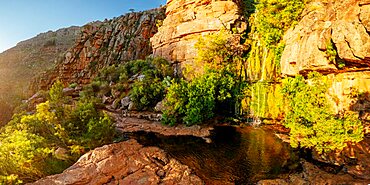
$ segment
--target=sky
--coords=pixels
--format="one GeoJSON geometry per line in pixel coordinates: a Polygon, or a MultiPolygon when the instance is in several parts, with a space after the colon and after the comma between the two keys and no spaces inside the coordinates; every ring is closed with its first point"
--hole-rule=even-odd
{"type": "Polygon", "coordinates": [[[166,4],[166,0],[0,0],[0,53],[14,46],[19,42],[33,37],[39,34],[50,30],[54,31],[61,28],[72,26],[81,26],[92,21],[108,19],[122,15],[126,13],[131,9],[138,11],[146,10],[158,7],[166,4]]]}

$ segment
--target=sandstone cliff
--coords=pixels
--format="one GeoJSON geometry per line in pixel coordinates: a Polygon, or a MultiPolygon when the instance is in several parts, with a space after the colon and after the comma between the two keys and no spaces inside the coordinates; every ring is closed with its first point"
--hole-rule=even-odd
{"type": "Polygon", "coordinates": [[[343,71],[364,70],[369,70],[370,64],[370,9],[370,2],[367,0],[359,0],[321,1],[316,0],[308,4],[302,16],[302,20],[293,28],[287,32],[284,38],[286,45],[281,61],[282,73],[286,75],[293,75],[305,73],[309,71],[319,71],[323,73],[338,73],[343,71]],[[338,54],[328,53],[330,49],[331,44],[338,54]]]}
{"type": "Polygon", "coordinates": [[[243,31],[246,29],[246,23],[242,15],[242,1],[237,0],[227,1],[205,0],[168,0],[167,4],[166,17],[163,22],[163,25],[160,27],[158,32],[151,40],[153,47],[153,51],[154,55],[163,57],[170,61],[177,62],[185,62],[183,61],[191,62],[197,54],[194,46],[200,36],[217,32],[223,29],[231,30],[234,28],[243,31]]]}
{"type": "Polygon", "coordinates": [[[74,165],[67,169],[62,173],[57,175],[49,176],[31,184],[40,185],[57,185],[88,184],[94,185],[99,184],[149,184],[153,185],[158,184],[166,184],[170,185],[177,184],[187,184],[191,185],[200,184],[204,184],[202,180],[194,174],[190,168],[182,164],[175,159],[171,158],[161,149],[154,147],[143,147],[134,140],[129,140],[129,141],[108,145],[101,147],[89,152],[81,157],[74,165]]]}
{"type": "Polygon", "coordinates": [[[101,22],[97,21],[83,26],[81,33],[73,47],[68,50],[65,54],[62,61],[57,65],[55,69],[45,73],[35,80],[31,89],[34,91],[41,89],[47,89],[58,78],[66,84],[75,82],[81,84],[86,84],[94,77],[99,70],[106,66],[136,59],[143,59],[152,53],[152,51],[149,40],[157,31],[156,22],[164,19],[164,8],[159,8],[142,12],[137,12],[131,13],[115,18],[101,22]]]}
{"type": "Polygon", "coordinates": [[[73,27],[65,28],[55,31],[56,32],[51,31],[37,35],[37,36],[28,40],[20,42],[14,47],[0,54],[0,120],[5,118],[11,114],[12,107],[20,103],[20,98],[25,98],[29,96],[28,89],[29,84],[32,78],[44,71],[52,68],[55,64],[58,57],[74,44],[80,28],[75,26],[73,27]]]}
{"type": "Polygon", "coordinates": [[[332,101],[337,112],[348,109],[360,112],[370,119],[369,111],[370,107],[366,101],[357,102],[357,105],[353,105],[354,103],[349,97],[353,91],[357,91],[366,95],[370,90],[370,1],[366,0],[352,0],[328,1],[316,0],[307,5],[300,22],[286,33],[284,39],[286,46],[282,55],[281,64],[283,75],[294,76],[298,74],[306,74],[311,71],[317,71],[329,76],[332,82],[332,86],[329,93],[332,97],[332,101]]]}

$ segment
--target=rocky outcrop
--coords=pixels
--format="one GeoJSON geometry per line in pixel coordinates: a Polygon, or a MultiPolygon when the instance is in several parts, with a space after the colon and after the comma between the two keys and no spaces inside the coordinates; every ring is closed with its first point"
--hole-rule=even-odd
{"type": "Polygon", "coordinates": [[[167,3],[166,17],[158,31],[151,40],[155,56],[160,56],[174,62],[192,61],[196,55],[196,50],[194,46],[200,36],[217,32],[223,29],[230,30],[234,28],[238,29],[242,31],[246,29],[246,24],[241,11],[241,1],[237,0],[227,1],[205,0],[190,0],[186,1],[182,0],[168,0],[167,3]]]}
{"type": "Polygon", "coordinates": [[[32,90],[35,91],[48,88],[57,78],[66,84],[76,82],[74,83],[85,84],[91,81],[98,71],[104,67],[107,66],[137,59],[144,59],[153,52],[149,40],[157,31],[156,22],[165,19],[164,8],[159,8],[151,10],[131,13],[109,20],[93,22],[83,26],[81,33],[74,46],[66,52],[63,59],[54,70],[43,74],[33,83],[32,90]]]}
{"type": "Polygon", "coordinates": [[[370,135],[364,138],[364,140],[358,143],[353,143],[348,145],[343,151],[333,152],[323,154],[319,155],[317,152],[313,153],[313,158],[316,160],[337,165],[344,166],[345,171],[353,176],[358,177],[356,178],[367,179],[370,183],[370,135]]]}
{"type": "Polygon", "coordinates": [[[320,169],[316,166],[311,163],[304,161],[302,161],[303,172],[298,174],[291,174],[288,179],[283,179],[263,180],[258,182],[257,184],[260,185],[303,185],[318,184],[335,185],[339,184],[358,185],[365,185],[369,183],[370,182],[366,180],[356,179],[349,175],[342,172],[337,173],[339,174],[334,174],[326,172],[320,169]]]}
{"type": "Polygon", "coordinates": [[[116,114],[112,114],[112,117],[115,118],[116,124],[116,128],[121,132],[138,132],[140,131],[157,133],[166,136],[190,136],[201,137],[207,141],[210,140],[206,138],[211,135],[211,131],[214,128],[210,126],[202,126],[196,125],[188,127],[183,125],[173,126],[172,127],[164,125],[159,122],[146,120],[144,119],[129,117],[122,117],[116,114]]]}
{"type": "Polygon", "coordinates": [[[44,71],[53,68],[61,55],[66,52],[68,48],[72,47],[80,31],[80,27],[74,26],[73,27],[65,28],[55,31],[51,31],[37,35],[37,36],[19,43],[14,47],[1,53],[0,54],[0,123],[2,121],[6,122],[6,118],[11,117],[12,109],[16,106],[20,104],[20,98],[28,97],[32,95],[28,90],[32,78],[40,74],[44,71]]]}
{"type": "Polygon", "coordinates": [[[129,141],[108,145],[101,147],[89,152],[81,157],[75,164],[60,174],[47,177],[31,184],[38,185],[68,185],[89,184],[93,185],[98,184],[109,184],[113,185],[120,184],[160,184],[164,185],[181,184],[187,184],[191,185],[204,184],[202,180],[194,174],[190,168],[182,164],[176,160],[170,157],[161,149],[154,147],[144,147],[136,142],[135,140],[129,140],[129,141]]]}
{"type": "Polygon", "coordinates": [[[357,70],[363,68],[369,71],[370,63],[370,27],[369,23],[370,11],[370,2],[366,0],[344,0],[336,1],[332,0],[328,1],[316,0],[307,5],[305,11],[303,12],[302,19],[297,25],[286,33],[284,40],[286,45],[281,61],[282,73],[286,75],[291,75],[304,74],[310,71],[318,71],[324,73],[336,73],[346,71],[357,70]],[[334,53],[329,50],[336,50],[337,55],[334,53]]]}
{"type": "Polygon", "coordinates": [[[361,72],[350,72],[335,74],[328,75],[332,85],[329,90],[330,98],[334,108],[335,108],[335,112],[339,112],[344,110],[355,111],[360,113],[360,118],[370,121],[370,71],[363,71],[361,72]]]}

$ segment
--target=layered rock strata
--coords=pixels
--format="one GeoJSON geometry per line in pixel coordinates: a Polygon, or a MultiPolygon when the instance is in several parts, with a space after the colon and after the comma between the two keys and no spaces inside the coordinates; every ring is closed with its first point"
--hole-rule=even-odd
{"type": "Polygon", "coordinates": [[[93,185],[100,184],[114,185],[119,184],[148,184],[153,185],[157,184],[166,185],[183,184],[196,185],[204,184],[202,180],[192,172],[190,168],[182,164],[176,160],[170,157],[161,149],[154,147],[144,147],[136,142],[135,140],[129,140],[129,141],[108,145],[101,147],[89,152],[81,157],[74,165],[67,169],[62,173],[57,175],[49,176],[36,182],[30,184],[39,185],[66,185],[89,184],[93,185]]]}
{"type": "Polygon", "coordinates": [[[331,79],[332,85],[329,91],[331,101],[336,112],[340,112],[344,110],[350,110],[360,112],[365,119],[369,119],[370,91],[370,19],[370,1],[366,0],[351,0],[329,1],[315,0],[308,4],[303,12],[301,21],[284,35],[284,39],[286,46],[283,52],[281,60],[281,69],[283,75],[294,76],[300,74],[305,75],[312,71],[316,71],[328,76],[331,79]],[[353,102],[353,96],[355,91],[363,96],[361,101],[353,102]]]}
{"type": "Polygon", "coordinates": [[[246,29],[246,24],[242,15],[241,6],[242,1],[236,0],[228,1],[206,0],[168,0],[167,5],[166,16],[158,32],[151,40],[154,55],[163,57],[170,61],[176,62],[193,61],[197,53],[194,46],[200,36],[217,32],[223,29],[231,30],[236,29],[242,31],[246,29]]]}
{"type": "Polygon", "coordinates": [[[335,73],[360,69],[369,70],[370,64],[370,9],[370,2],[367,0],[356,0],[324,1],[316,0],[307,5],[306,9],[303,13],[301,21],[293,28],[286,33],[284,39],[286,46],[282,55],[281,64],[283,74],[293,76],[299,74],[304,74],[310,71],[318,71],[324,73],[335,73]],[[329,50],[336,50],[337,55],[335,55],[329,50]]]}
{"type": "Polygon", "coordinates": [[[149,40],[157,31],[156,22],[165,19],[164,8],[159,8],[151,10],[131,13],[109,20],[93,22],[83,26],[81,33],[74,46],[65,53],[63,59],[55,69],[40,76],[33,84],[32,88],[35,92],[40,89],[47,89],[57,78],[66,84],[73,83],[85,84],[91,81],[98,71],[104,67],[109,65],[122,63],[128,61],[138,59],[144,59],[153,52],[149,40]]]}

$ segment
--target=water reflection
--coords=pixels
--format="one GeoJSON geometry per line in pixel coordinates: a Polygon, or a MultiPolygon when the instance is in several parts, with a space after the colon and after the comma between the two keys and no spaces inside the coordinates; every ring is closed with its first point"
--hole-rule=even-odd
{"type": "Polygon", "coordinates": [[[203,139],[190,136],[172,136],[168,137],[152,133],[146,133],[142,132],[128,135],[131,138],[135,138],[140,143],[146,146],[157,146],[163,149],[172,156],[195,171],[198,176],[205,180],[207,184],[252,184],[262,179],[276,178],[288,175],[288,174],[297,170],[299,158],[298,153],[293,151],[290,147],[276,138],[272,132],[262,128],[253,128],[251,127],[239,128],[225,126],[221,127],[216,127],[211,137],[213,143],[206,143],[203,139]]]}

